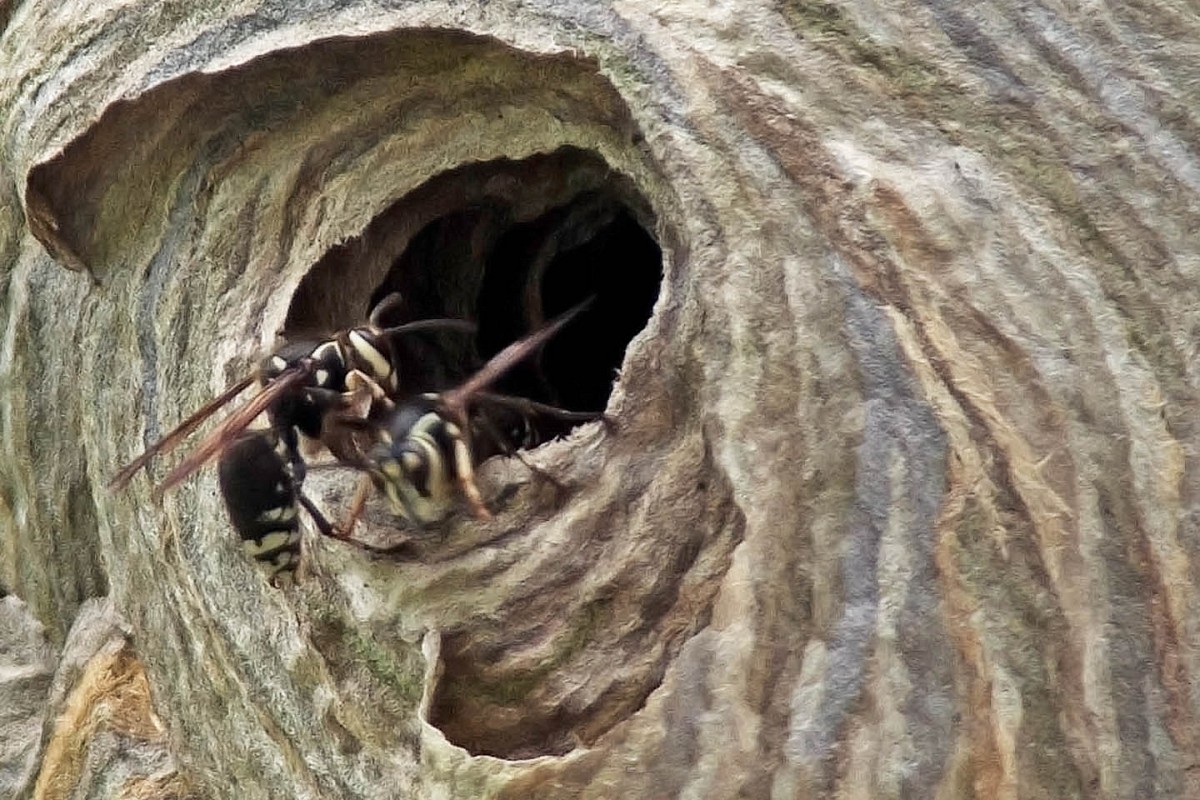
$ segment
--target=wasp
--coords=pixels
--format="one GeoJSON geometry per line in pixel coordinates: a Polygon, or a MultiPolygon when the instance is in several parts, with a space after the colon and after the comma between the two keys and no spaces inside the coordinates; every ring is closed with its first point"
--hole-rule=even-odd
{"type": "MultiPolygon", "coordinates": [[[[303,506],[324,535],[340,534],[300,491],[307,469],[300,451],[300,434],[322,442],[338,460],[361,460],[355,432],[340,420],[371,417],[371,405],[384,397],[403,396],[394,342],[407,334],[443,330],[474,332],[474,324],[462,320],[424,319],[389,328],[381,327],[384,316],[401,302],[398,294],[385,297],[370,313],[368,325],[347,329],[326,339],[291,341],[264,359],[257,370],[206,404],[115,474],[109,487],[120,491],[156,456],[169,451],[257,380],[261,390],[214,429],[154,489],[157,498],[217,456],[222,495],[232,524],[251,556],[268,565],[272,578],[295,569],[299,559],[298,505],[303,506]],[[270,421],[267,430],[246,430],[264,412],[270,421]]],[[[426,386],[415,386],[408,391],[422,391],[426,386]]]]}
{"type": "MultiPolygon", "coordinates": [[[[565,422],[578,423],[604,418],[601,413],[569,411],[527,399],[490,393],[486,389],[521,361],[533,354],[589,304],[585,301],[533,333],[507,346],[464,382],[446,392],[421,394],[388,410],[378,424],[377,442],[357,466],[367,473],[375,487],[388,499],[391,511],[420,527],[439,521],[448,514],[458,496],[464,497],[477,519],[487,519],[491,516],[474,481],[475,460],[495,452],[515,454],[516,448],[497,423],[497,412],[508,412],[510,422],[514,414],[525,434],[519,446],[535,446],[533,416],[548,415],[565,422]],[[489,442],[496,449],[486,453],[480,444],[489,442]]],[[[356,502],[352,521],[361,509],[361,502],[356,502]]]]}

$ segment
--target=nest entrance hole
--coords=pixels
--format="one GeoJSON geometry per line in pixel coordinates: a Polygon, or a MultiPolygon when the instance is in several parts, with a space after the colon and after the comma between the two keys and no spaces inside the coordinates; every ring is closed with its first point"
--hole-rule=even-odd
{"type": "MultiPolygon", "coordinates": [[[[400,366],[408,391],[435,391],[456,385],[504,347],[589,298],[591,304],[536,355],[507,374],[494,389],[576,411],[603,412],[629,343],[649,322],[663,279],[663,253],[655,238],[656,220],[649,203],[628,179],[591,151],[565,148],[519,160],[502,159],[465,165],[442,173],[412,191],[371,222],[360,237],[330,251],[305,277],[293,298],[284,334],[337,330],[361,324],[378,301],[397,291],[405,300],[386,325],[434,316],[473,320],[477,326],[474,336],[440,335],[422,351],[413,341],[403,348],[415,357],[400,366]]],[[[476,635],[491,640],[498,657],[521,644],[519,631],[482,633],[470,620],[446,641],[445,668],[429,718],[449,739],[473,751],[507,758],[568,751],[576,741],[610,725],[614,711],[604,703],[572,714],[556,707],[535,681],[489,673],[490,666],[458,654],[472,652],[476,635]],[[506,710],[504,726],[477,712],[478,702],[490,707],[499,692],[506,710]]],[[[541,434],[560,435],[572,426],[539,426],[541,434]]]]}
{"type": "Polygon", "coordinates": [[[396,291],[406,302],[388,325],[431,316],[470,319],[479,326],[472,340],[442,336],[437,348],[425,348],[410,367],[420,390],[438,390],[462,380],[499,350],[590,297],[592,303],[542,350],[503,378],[497,390],[578,411],[603,411],[629,341],[648,323],[662,281],[662,252],[652,233],[655,221],[649,205],[626,176],[616,173],[596,154],[573,147],[520,160],[501,159],[463,166],[435,176],[375,219],[360,238],[332,250],[305,278],[295,296],[284,331],[335,330],[362,323],[376,303],[396,291]]]}

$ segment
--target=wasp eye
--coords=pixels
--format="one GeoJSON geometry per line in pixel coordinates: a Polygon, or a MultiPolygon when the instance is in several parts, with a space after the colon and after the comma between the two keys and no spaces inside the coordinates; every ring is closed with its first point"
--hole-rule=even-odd
{"type": "Polygon", "coordinates": [[[422,496],[429,496],[429,466],[427,460],[416,452],[408,451],[401,455],[401,462],[407,478],[422,496]]]}

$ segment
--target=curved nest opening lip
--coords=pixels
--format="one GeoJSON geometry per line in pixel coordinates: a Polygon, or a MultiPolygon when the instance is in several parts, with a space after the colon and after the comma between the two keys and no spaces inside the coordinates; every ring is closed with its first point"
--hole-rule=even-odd
{"type": "MultiPolygon", "coordinates": [[[[501,349],[590,297],[591,305],[536,354],[503,376],[493,390],[577,411],[604,412],[630,341],[649,324],[664,280],[663,252],[653,234],[657,219],[629,177],[615,171],[595,153],[568,147],[520,160],[503,159],[460,166],[432,178],[376,218],[359,238],[332,250],[307,274],[294,296],[284,332],[345,328],[360,322],[379,300],[397,291],[405,300],[391,324],[427,317],[456,317],[477,323],[475,336],[442,337],[413,348],[413,363],[403,365],[400,380],[412,379],[407,391],[438,391],[458,384],[501,349]]],[[[530,719],[497,728],[472,717],[472,703],[455,700],[493,690],[496,676],[486,676],[481,665],[457,658],[453,647],[446,655],[429,719],[453,741],[475,752],[510,758],[566,752],[583,732],[607,725],[612,711],[601,707],[574,714],[529,709],[530,719]],[[514,730],[524,725],[534,734],[514,739],[514,730]]],[[[460,645],[479,637],[492,642],[498,653],[523,647],[519,632],[479,628],[476,621],[464,621],[452,641],[460,645]]],[[[422,563],[441,563],[422,537],[400,551],[404,560],[420,556],[422,563]]],[[[530,496],[535,518],[569,496],[541,490],[530,496]]],[[[504,682],[515,693],[509,711],[520,716],[521,692],[540,693],[537,683],[513,678],[504,682]]],[[[550,423],[540,432],[542,441],[568,432],[578,423],[550,423]]],[[[651,675],[638,691],[647,693],[658,678],[651,675]]],[[[369,539],[385,526],[370,524],[369,539]]]]}
{"type": "MultiPolygon", "coordinates": [[[[388,325],[419,318],[448,317],[474,320],[475,336],[438,337],[401,370],[401,380],[413,378],[406,391],[438,391],[461,382],[501,349],[587,299],[591,304],[541,350],[500,378],[493,390],[588,414],[604,412],[630,341],[650,323],[665,275],[661,249],[654,235],[656,217],[632,181],[592,152],[567,147],[530,158],[473,163],[436,176],[376,217],[360,237],[330,251],[305,277],[293,299],[284,332],[339,329],[359,323],[382,297],[399,292],[405,302],[388,325]]],[[[600,724],[589,715],[536,712],[527,720],[529,736],[514,736],[514,726],[495,728],[471,718],[472,703],[460,704],[455,699],[491,691],[496,677],[450,652],[444,662],[429,720],[453,740],[475,752],[511,758],[569,750],[579,731],[600,724]]],[[[410,535],[413,546],[400,545],[401,558],[436,564],[444,547],[410,535]]],[[[521,642],[505,642],[504,631],[481,630],[471,621],[459,628],[454,643],[478,636],[492,641],[500,653],[521,642]]],[[[569,495],[538,491],[528,495],[536,518],[569,495]]],[[[577,423],[551,423],[540,440],[568,433],[577,423]]],[[[536,682],[503,679],[511,691],[539,692],[536,682]]],[[[385,526],[371,523],[366,537],[373,539],[385,526]]],[[[597,709],[601,720],[608,720],[612,710],[597,709]]],[[[378,522],[376,509],[367,518],[378,522]]]]}

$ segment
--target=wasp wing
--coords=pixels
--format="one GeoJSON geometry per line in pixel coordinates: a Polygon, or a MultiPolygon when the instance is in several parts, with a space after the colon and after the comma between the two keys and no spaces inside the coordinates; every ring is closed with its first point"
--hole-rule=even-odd
{"type": "Polygon", "coordinates": [[[182,481],[222,451],[244,430],[277,399],[309,377],[313,368],[311,363],[304,363],[288,369],[275,378],[251,400],[228,417],[213,431],[178,465],[174,468],[154,490],[154,497],[159,497],[182,481]]]}
{"type": "Polygon", "coordinates": [[[139,470],[146,466],[153,457],[172,449],[212,415],[231,401],[248,387],[255,379],[255,375],[249,375],[236,383],[220,395],[207,403],[115,474],[108,484],[110,489],[117,491],[123,490],[139,470]]]}
{"type": "Polygon", "coordinates": [[[593,299],[589,298],[533,333],[510,344],[494,356],[477,372],[457,387],[441,393],[440,403],[450,416],[460,421],[465,419],[466,407],[472,396],[488,387],[508,371],[543,345],[563,327],[591,304],[593,299]]]}

